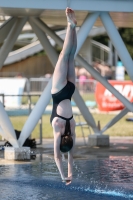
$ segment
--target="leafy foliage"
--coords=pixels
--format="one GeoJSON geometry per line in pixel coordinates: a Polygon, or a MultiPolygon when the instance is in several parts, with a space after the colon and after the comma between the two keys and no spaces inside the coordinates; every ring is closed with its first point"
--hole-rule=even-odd
{"type": "Polygon", "coordinates": [[[133,28],[120,28],[119,31],[120,34],[129,52],[132,58],[133,58],[133,28]]]}

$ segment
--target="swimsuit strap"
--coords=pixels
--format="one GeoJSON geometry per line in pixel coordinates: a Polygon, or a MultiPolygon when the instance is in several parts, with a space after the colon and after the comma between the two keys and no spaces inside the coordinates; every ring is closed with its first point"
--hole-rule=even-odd
{"type": "Polygon", "coordinates": [[[67,121],[68,119],[69,121],[73,118],[73,114],[70,118],[66,118],[61,116],[57,114],[57,117],[61,118],[67,121]]]}
{"type": "Polygon", "coordinates": [[[72,117],[68,118],[63,117],[57,114],[58,117],[63,119],[66,120],[65,131],[63,135],[61,137],[67,136],[71,135],[71,132],[70,121],[73,117],[73,114],[72,117]]]}

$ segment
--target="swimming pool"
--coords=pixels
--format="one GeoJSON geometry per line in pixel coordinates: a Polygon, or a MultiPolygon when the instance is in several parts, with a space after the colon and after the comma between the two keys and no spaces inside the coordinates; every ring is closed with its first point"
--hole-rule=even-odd
{"type": "MultiPolygon", "coordinates": [[[[19,164],[13,165],[0,165],[0,199],[3,200],[41,200],[45,199],[50,200],[61,200],[70,199],[79,200],[83,199],[98,200],[114,200],[133,199],[133,157],[129,156],[115,157],[111,156],[107,158],[87,159],[89,160],[81,159],[76,159],[74,163],[74,179],[71,185],[67,186],[63,183],[62,183],[56,166],[52,157],[46,155],[38,154],[36,160],[30,163],[19,164]]],[[[66,173],[67,160],[63,161],[66,173]]]]}

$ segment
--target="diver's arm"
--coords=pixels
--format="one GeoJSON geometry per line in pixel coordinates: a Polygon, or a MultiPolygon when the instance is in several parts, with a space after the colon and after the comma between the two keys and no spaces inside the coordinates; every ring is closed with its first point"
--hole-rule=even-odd
{"type": "Polygon", "coordinates": [[[75,144],[75,135],[74,133],[72,137],[73,139],[73,145],[72,149],[68,152],[68,175],[67,180],[69,180],[71,181],[67,183],[70,184],[72,180],[73,170],[73,155],[75,144]]]}
{"type": "Polygon", "coordinates": [[[59,171],[61,176],[62,180],[65,180],[65,177],[63,169],[62,157],[60,151],[60,146],[61,138],[61,134],[59,132],[55,132],[54,135],[54,158],[59,171]]]}

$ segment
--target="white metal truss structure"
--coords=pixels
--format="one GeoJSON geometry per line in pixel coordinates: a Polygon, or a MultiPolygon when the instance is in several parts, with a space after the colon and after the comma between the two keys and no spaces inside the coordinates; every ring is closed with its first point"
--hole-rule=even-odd
{"type": "MultiPolygon", "coordinates": [[[[109,122],[101,131],[99,131],[92,115],[89,111],[84,102],[77,89],[75,91],[73,97],[78,107],[86,121],[92,128],[95,134],[101,134],[118,121],[129,111],[133,112],[133,104],[121,94],[90,65],[78,54],[90,31],[94,25],[100,26],[103,24],[111,40],[131,79],[133,82],[133,62],[117,30],[116,26],[121,27],[133,27],[132,19],[133,11],[133,1],[131,0],[68,0],[29,0],[20,1],[16,0],[11,1],[7,0],[0,0],[0,15],[7,15],[12,17],[0,27],[0,41],[3,45],[0,50],[0,68],[2,68],[4,62],[12,48],[23,27],[28,20],[48,56],[54,68],[58,59],[58,55],[46,36],[50,36],[61,48],[63,44],[63,40],[52,30],[51,25],[59,25],[66,26],[66,20],[64,12],[65,8],[69,6],[76,11],[76,16],[79,22],[80,29],[77,34],[78,43],[75,58],[78,62],[81,65],[97,80],[102,84],[117,98],[124,104],[126,108],[109,122]]],[[[11,124],[2,105],[0,105],[0,134],[9,140],[15,147],[22,146],[27,137],[31,134],[37,123],[43,113],[51,98],[51,94],[52,78],[48,84],[30,115],[23,128],[18,143],[17,141],[11,124]]]]}

